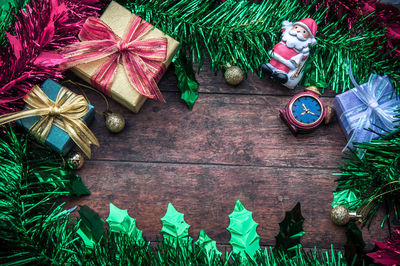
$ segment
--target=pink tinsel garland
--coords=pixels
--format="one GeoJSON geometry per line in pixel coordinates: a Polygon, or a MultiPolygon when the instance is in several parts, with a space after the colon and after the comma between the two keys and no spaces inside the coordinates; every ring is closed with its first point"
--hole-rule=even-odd
{"type": "MultiPolygon", "coordinates": [[[[346,15],[345,20],[350,30],[360,19],[369,15],[370,15],[368,19],[365,23],[372,23],[377,27],[386,28],[386,36],[387,40],[384,47],[381,52],[383,53],[390,52],[391,56],[400,56],[400,10],[392,5],[382,3],[376,0],[319,0],[316,6],[316,11],[319,7],[324,9],[328,8],[324,18],[326,24],[331,18],[340,19],[346,15]]],[[[314,0],[302,0],[303,4],[307,5],[314,0]]]]}
{"type": "Polygon", "coordinates": [[[32,0],[30,4],[26,6],[25,11],[20,11],[16,16],[16,21],[14,31],[16,35],[7,34],[9,44],[4,47],[0,47],[0,114],[11,112],[19,110],[24,107],[23,98],[35,84],[39,84],[44,80],[48,78],[57,80],[63,77],[61,72],[41,65],[39,58],[48,51],[53,50],[78,41],[76,37],[82,25],[88,16],[99,16],[100,9],[105,6],[105,0],[32,0]]]}
{"type": "Polygon", "coordinates": [[[391,238],[387,238],[385,242],[375,242],[376,246],[380,249],[378,251],[369,253],[367,255],[373,259],[375,263],[379,263],[385,265],[399,265],[400,261],[400,227],[398,226],[397,228],[393,230],[391,238]]]}

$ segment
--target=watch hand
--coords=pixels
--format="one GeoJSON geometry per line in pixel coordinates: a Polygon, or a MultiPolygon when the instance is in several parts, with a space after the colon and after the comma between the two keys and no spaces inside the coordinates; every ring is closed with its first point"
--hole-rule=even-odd
{"type": "Polygon", "coordinates": [[[309,112],[310,114],[315,115],[316,115],[316,114],[310,111],[309,112]]]}
{"type": "Polygon", "coordinates": [[[306,112],[307,111],[304,112],[300,114],[301,116],[305,114],[306,112]]]}
{"type": "Polygon", "coordinates": [[[306,107],[304,103],[302,103],[302,105],[305,111],[307,112],[308,109],[306,107]]]}

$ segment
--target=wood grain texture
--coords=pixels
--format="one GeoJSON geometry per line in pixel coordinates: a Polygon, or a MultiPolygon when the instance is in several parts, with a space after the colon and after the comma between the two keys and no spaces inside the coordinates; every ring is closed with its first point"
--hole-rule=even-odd
{"type": "Polygon", "coordinates": [[[341,159],[342,155],[340,147],[345,147],[345,140],[338,125],[323,126],[313,133],[294,137],[280,118],[277,111],[284,106],[289,99],[288,96],[238,95],[210,94],[201,95],[192,112],[188,111],[187,107],[178,101],[179,96],[173,93],[163,93],[169,101],[165,104],[147,101],[140,113],[136,115],[116,107],[111,108],[116,112],[123,112],[127,122],[126,130],[117,135],[109,133],[102,122],[100,117],[96,117],[98,121],[91,128],[98,137],[101,147],[93,149],[93,160],[190,163],[259,166],[301,167],[322,168],[336,168],[337,164],[341,159]]]}
{"type": "MultiPolygon", "coordinates": [[[[77,199],[69,199],[66,207],[85,204],[97,211],[104,220],[108,214],[108,203],[112,202],[120,208],[128,209],[131,216],[137,218],[137,224],[147,239],[155,240],[160,238],[161,223],[160,218],[164,216],[168,203],[172,202],[178,211],[185,213],[185,220],[191,225],[190,234],[196,240],[201,228],[221,245],[226,245],[231,237],[226,229],[229,223],[228,215],[232,212],[236,200],[241,200],[245,207],[252,212],[254,219],[259,225],[257,230],[261,237],[261,245],[274,245],[280,222],[287,211],[300,201],[305,219],[303,245],[310,248],[315,245],[328,250],[333,243],[334,248],[342,249],[345,242],[345,229],[332,224],[329,217],[332,190],[336,187],[333,174],[339,172],[337,165],[344,162],[341,150],[346,142],[337,122],[319,128],[310,134],[294,137],[278,116],[278,112],[299,89],[293,91],[252,74],[239,87],[232,87],[226,84],[221,75],[216,76],[207,69],[198,76],[200,96],[192,112],[183,104],[176,86],[176,80],[171,67],[158,84],[168,102],[164,104],[148,100],[138,114],[133,114],[110,99],[111,110],[123,114],[127,123],[125,130],[117,135],[108,132],[100,115],[96,114],[96,120],[91,127],[102,147],[93,149],[93,157],[78,173],[93,195],[77,199]]],[[[372,240],[383,240],[388,233],[375,222],[371,227],[372,231],[363,230],[366,243],[372,246],[372,240]]],[[[96,93],[84,90],[99,113],[105,110],[105,103],[96,93]]],[[[330,105],[335,93],[328,90],[324,95],[324,101],[330,105]]],[[[77,87],[71,86],[77,92],[81,91],[77,87]]],[[[71,74],[69,78],[79,81],[71,74]]]]}

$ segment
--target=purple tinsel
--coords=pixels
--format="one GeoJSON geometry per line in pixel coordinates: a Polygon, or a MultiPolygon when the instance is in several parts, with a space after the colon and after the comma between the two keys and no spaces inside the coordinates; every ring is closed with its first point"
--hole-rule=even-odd
{"type": "Polygon", "coordinates": [[[99,16],[100,9],[105,6],[105,0],[32,0],[30,4],[26,6],[25,11],[20,11],[16,16],[16,21],[14,31],[14,35],[7,33],[8,45],[0,48],[0,114],[8,113],[19,110],[24,106],[23,98],[35,84],[39,84],[44,80],[48,78],[58,80],[63,77],[61,72],[54,68],[42,67],[40,58],[48,52],[78,41],[77,36],[84,21],[90,16],[99,16]]]}

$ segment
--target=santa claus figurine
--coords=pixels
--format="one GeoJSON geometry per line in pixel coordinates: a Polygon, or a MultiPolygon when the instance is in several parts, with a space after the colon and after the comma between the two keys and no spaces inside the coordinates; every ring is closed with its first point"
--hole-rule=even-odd
{"type": "Polygon", "coordinates": [[[281,83],[287,87],[293,89],[300,80],[303,74],[302,69],[309,55],[309,46],[314,46],[316,43],[315,37],[317,30],[317,24],[312,18],[306,18],[294,23],[290,23],[289,21],[283,21],[282,26],[282,30],[283,32],[281,42],[274,46],[273,50],[269,51],[271,58],[270,62],[261,66],[263,72],[275,80],[281,83]]]}

